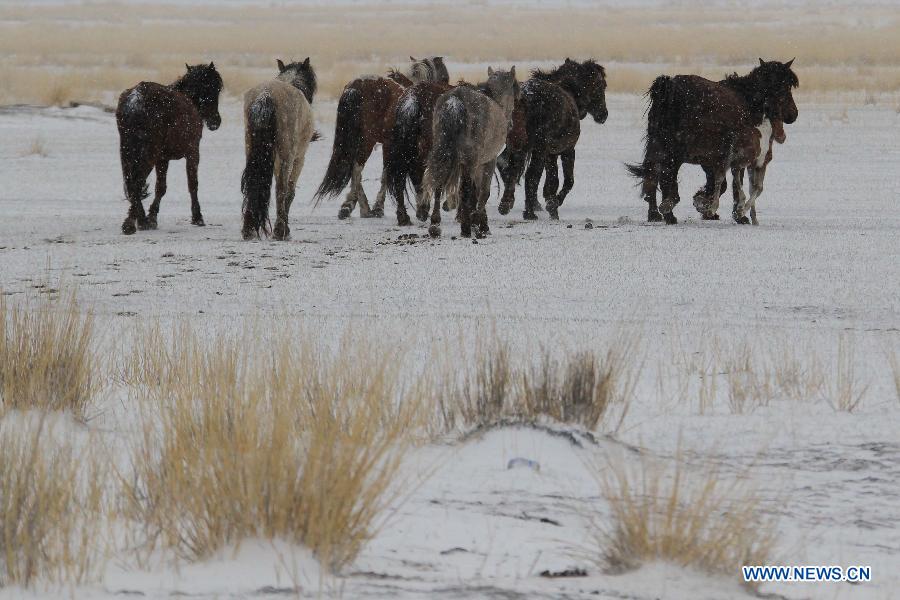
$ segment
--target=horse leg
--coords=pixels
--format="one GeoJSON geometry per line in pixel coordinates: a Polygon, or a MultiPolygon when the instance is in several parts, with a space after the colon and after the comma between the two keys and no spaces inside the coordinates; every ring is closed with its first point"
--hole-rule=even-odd
{"type": "Polygon", "coordinates": [[[457,219],[461,226],[461,236],[466,238],[471,237],[475,203],[474,199],[476,192],[475,187],[475,183],[470,170],[467,168],[462,170],[460,177],[459,196],[459,201],[457,211],[457,219]]]}
{"type": "Polygon", "coordinates": [[[745,216],[745,212],[747,204],[747,198],[743,188],[744,180],[744,173],[745,169],[734,167],[732,173],[733,210],[732,215],[735,222],[739,224],[750,224],[749,219],[745,216]]]}
{"type": "Polygon", "coordinates": [[[166,194],[167,184],[166,178],[169,160],[160,160],[156,165],[156,178],[154,199],[150,207],[145,226],[141,228],[141,223],[138,224],[139,228],[146,229],[157,229],[157,217],[162,197],[166,194]]]}
{"type": "Polygon", "coordinates": [[[339,209],[338,218],[342,220],[347,219],[352,213],[358,202],[360,193],[362,186],[361,182],[363,166],[355,162],[351,169],[351,180],[350,189],[347,194],[344,201],[339,209]]]}
{"type": "Polygon", "coordinates": [[[720,220],[717,213],[718,205],[718,199],[723,191],[724,175],[722,181],[718,182],[716,172],[713,168],[702,166],[703,170],[706,176],[706,182],[704,186],[696,192],[693,198],[693,203],[697,211],[701,213],[703,220],[720,220]]]}
{"type": "Polygon", "coordinates": [[[569,192],[571,191],[574,185],[575,148],[574,147],[560,154],[563,173],[563,185],[557,197],[557,207],[562,205],[569,192]]]}
{"type": "MultiPolygon", "coordinates": [[[[396,208],[397,222],[399,226],[408,226],[413,224],[407,212],[405,197],[398,199],[396,208]]],[[[420,220],[425,220],[420,218],[421,212],[420,214],[421,205],[420,200],[421,192],[421,188],[420,184],[414,184],[416,192],[417,213],[417,217],[420,220]]],[[[385,192],[386,178],[386,172],[384,172],[382,176],[382,190],[378,193],[381,197],[382,207],[384,202],[383,192],[385,192]]]]}
{"type": "Polygon", "coordinates": [[[198,177],[199,155],[199,147],[186,155],[186,166],[188,186],[191,199],[192,225],[204,226],[205,223],[201,213],[201,209],[198,198],[198,177]]]}
{"type": "Polygon", "coordinates": [[[489,198],[492,178],[495,167],[495,161],[491,161],[481,166],[480,180],[473,196],[476,201],[473,216],[473,220],[476,226],[475,236],[481,238],[490,235],[486,207],[489,198]]]}
{"type": "Polygon", "coordinates": [[[558,220],[557,203],[557,194],[559,186],[559,181],[557,159],[557,155],[547,154],[545,161],[545,179],[543,189],[543,195],[545,203],[550,219],[558,220]]]}
{"type": "Polygon", "coordinates": [[[756,215],[756,201],[763,191],[764,178],[766,173],[767,165],[760,167],[750,167],[749,174],[750,185],[751,187],[749,203],[750,207],[750,220],[753,225],[759,225],[756,215]]]}
{"type": "Polygon", "coordinates": [[[419,221],[424,222],[428,219],[430,204],[430,197],[427,190],[423,185],[423,169],[416,167],[411,170],[410,176],[416,195],[416,216],[419,221]]]}
{"type": "Polygon", "coordinates": [[[125,182],[125,189],[129,204],[129,209],[125,219],[122,224],[122,233],[126,235],[134,234],[137,229],[136,225],[146,222],[146,216],[142,202],[145,195],[144,188],[148,176],[153,169],[153,165],[149,163],[123,165],[123,170],[125,182]]]}
{"type": "Polygon", "coordinates": [[[443,191],[440,187],[436,187],[433,192],[432,203],[433,203],[429,229],[429,235],[433,238],[440,237],[441,233],[441,198],[443,191]]]}
{"type": "Polygon", "coordinates": [[[289,239],[288,217],[290,204],[293,196],[291,186],[294,165],[301,159],[296,159],[292,162],[281,162],[276,168],[275,178],[276,184],[276,222],[273,228],[273,236],[275,240],[282,241],[289,239]]]}
{"type": "Polygon", "coordinates": [[[523,213],[523,218],[527,220],[536,220],[537,217],[535,213],[537,200],[537,191],[541,176],[545,166],[546,156],[543,152],[532,151],[531,159],[526,170],[525,177],[525,209],[523,213]]]}
{"type": "MultiPolygon", "coordinates": [[[[382,218],[384,215],[384,206],[387,188],[387,174],[386,169],[383,169],[380,181],[380,187],[376,197],[376,200],[371,212],[370,216],[374,218],[382,218]]],[[[403,223],[400,222],[399,212],[398,214],[398,224],[403,225],[412,225],[407,215],[406,219],[407,222],[403,223]]],[[[398,207],[403,204],[402,203],[398,203],[398,207]]],[[[405,213],[405,206],[404,208],[404,215],[405,213]]],[[[387,156],[385,151],[385,156],[387,156]]]]}
{"type": "Polygon", "coordinates": [[[498,163],[503,160],[503,166],[499,169],[504,186],[504,191],[498,207],[498,211],[501,215],[505,215],[509,213],[514,205],[515,199],[515,188],[517,184],[518,174],[520,173],[524,159],[524,153],[520,151],[515,151],[508,148],[501,153],[498,163]]]}
{"type": "Polygon", "coordinates": [[[662,199],[659,209],[666,224],[677,224],[677,219],[673,213],[674,208],[680,201],[677,178],[680,165],[676,163],[670,163],[664,167],[660,175],[660,187],[662,194],[662,199]]]}

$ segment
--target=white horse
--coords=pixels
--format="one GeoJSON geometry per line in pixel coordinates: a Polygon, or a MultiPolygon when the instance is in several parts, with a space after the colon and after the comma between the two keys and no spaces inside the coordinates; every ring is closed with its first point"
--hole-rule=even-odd
{"type": "Polygon", "coordinates": [[[307,149],[314,136],[313,114],[311,105],[316,89],[316,77],[308,57],[303,62],[286,65],[280,60],[276,61],[280,72],[274,80],[255,86],[244,94],[246,165],[242,178],[243,206],[243,221],[242,234],[245,239],[258,238],[260,229],[269,234],[269,205],[273,175],[276,181],[276,222],[272,232],[276,240],[289,240],[290,230],[288,222],[290,207],[294,197],[296,184],[302,169],[307,149]]]}

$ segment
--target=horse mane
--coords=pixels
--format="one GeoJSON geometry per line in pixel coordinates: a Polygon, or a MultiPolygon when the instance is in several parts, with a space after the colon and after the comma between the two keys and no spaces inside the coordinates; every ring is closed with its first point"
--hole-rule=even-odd
{"type": "Polygon", "coordinates": [[[536,68],[531,71],[531,76],[536,79],[557,83],[569,77],[577,77],[581,68],[588,67],[598,70],[601,76],[605,79],[606,75],[605,68],[593,59],[589,59],[581,63],[567,58],[563,64],[549,71],[536,68]]]}
{"type": "Polygon", "coordinates": [[[466,81],[461,78],[457,81],[456,87],[462,87],[472,89],[481,93],[493,100],[497,101],[492,92],[487,85],[487,82],[481,82],[476,84],[466,81]]]}
{"type": "Polygon", "coordinates": [[[279,60],[280,73],[275,77],[290,84],[303,93],[309,103],[312,104],[314,96],[317,91],[317,78],[314,69],[309,63],[309,57],[303,63],[293,62],[285,66],[279,60]],[[297,75],[289,80],[281,76],[290,71],[294,71],[297,75]]]}
{"type": "Polygon", "coordinates": [[[183,94],[196,103],[205,95],[216,95],[217,97],[223,86],[223,81],[220,75],[212,64],[208,65],[189,66],[188,71],[169,86],[171,88],[183,94]]]}
{"type": "Polygon", "coordinates": [[[773,89],[785,86],[792,88],[799,88],[799,79],[789,66],[779,63],[766,63],[755,67],[749,74],[741,76],[735,72],[727,76],[721,83],[732,89],[744,98],[749,106],[753,123],[761,122],[765,114],[765,104],[773,89]]]}

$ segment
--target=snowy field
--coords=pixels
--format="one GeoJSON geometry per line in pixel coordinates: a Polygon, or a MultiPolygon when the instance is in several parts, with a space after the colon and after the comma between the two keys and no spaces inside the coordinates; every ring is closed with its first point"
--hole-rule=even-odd
{"type": "MultiPolygon", "coordinates": [[[[417,484],[385,514],[383,526],[342,576],[319,581],[300,549],[259,542],[205,563],[140,571],[114,559],[100,583],[73,591],[74,597],[280,597],[299,584],[304,594],[357,598],[657,598],[744,598],[735,578],[715,578],[659,563],[623,575],[607,575],[572,548],[592,544],[586,519],[609,517],[591,467],[613,453],[632,461],[638,452],[668,461],[680,449],[690,464],[718,463],[725,473],[749,473],[764,492],[766,514],[776,517],[780,564],[872,565],[873,582],[864,584],[766,584],[761,591],[789,598],[894,598],[900,581],[900,406],[888,357],[900,349],[900,144],[900,114],[894,107],[804,103],[771,165],[759,207],[760,227],[738,227],[730,221],[730,194],[723,199],[720,222],[700,222],[689,200],[702,181],[697,167],[682,169],[678,227],[645,224],[646,208],[621,165],[640,159],[644,121],[640,97],[613,96],[606,125],[585,122],[576,161],[576,184],[557,221],[522,221],[523,190],[511,216],[497,215],[495,191],[488,207],[492,236],[477,243],[457,238],[459,226],[445,215],[443,238],[431,241],[424,226],[397,228],[389,205],[384,219],[337,221],[338,201],[313,207],[309,199],[325,170],[332,138],[334,103],[315,106],[324,140],[312,145],[293,205],[291,242],[242,242],[239,229],[243,134],[238,105],[232,97],[223,103],[221,130],[203,133],[199,195],[207,227],[192,227],[182,161],[172,165],[157,230],[124,237],[118,230],[124,215],[114,117],[99,109],[0,108],[0,288],[11,303],[61,281],[77,286],[80,300],[95,311],[103,332],[110,340],[124,340],[135,323],[186,321],[202,333],[287,318],[321,340],[373,335],[412,347],[404,367],[414,377],[441,348],[473,349],[481,338],[500,337],[524,357],[598,347],[624,331],[638,339],[642,368],[631,407],[616,434],[579,447],[564,438],[528,429],[502,429],[466,440],[420,446],[404,462],[403,474],[417,484]],[[827,386],[803,401],[783,397],[743,411],[730,410],[724,382],[710,404],[698,409],[696,381],[681,382],[676,366],[711,347],[753,347],[759,356],[790,356],[804,364],[820,361],[827,386]],[[834,382],[840,342],[850,353],[862,402],[852,413],[836,409],[829,387],[834,382]],[[517,456],[540,462],[540,471],[505,468],[517,456]],[[585,567],[588,576],[552,579],[539,574],[585,567]]],[[[113,399],[91,425],[113,437],[128,418],[128,407],[113,399]]],[[[376,151],[364,174],[370,201],[377,191],[381,155],[376,151]]],[[[13,588],[0,591],[0,598],[42,595],[13,588]]]]}

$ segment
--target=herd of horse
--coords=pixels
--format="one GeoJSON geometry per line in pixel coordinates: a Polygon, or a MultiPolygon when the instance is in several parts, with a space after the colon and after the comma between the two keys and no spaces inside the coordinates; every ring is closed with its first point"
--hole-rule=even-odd
{"type": "MultiPolygon", "coordinates": [[[[406,208],[408,191],[414,191],[417,220],[430,221],[429,234],[441,236],[441,212],[455,209],[463,237],[488,235],[489,230],[486,206],[495,172],[504,185],[498,212],[508,214],[515,203],[515,189],[524,176],[525,199],[523,217],[532,221],[542,209],[553,219],[559,219],[559,209],[574,184],[575,149],[587,114],[602,125],[607,118],[605,69],[594,61],[567,60],[553,70],[537,70],[521,85],[514,70],[488,70],[484,83],[451,82],[442,57],[412,58],[408,70],[360,77],[347,84],[339,98],[332,151],[325,175],[315,194],[316,201],[336,196],[350,186],[337,218],[346,220],[358,205],[360,217],[383,217],[386,196],[394,199],[398,225],[412,224],[406,208]],[[383,163],[380,190],[371,207],[362,185],[363,168],[378,143],[382,145],[383,163]],[[544,207],[536,197],[542,175],[544,207]],[[560,189],[558,166],[561,161],[564,180],[560,189]]],[[[659,76],[650,88],[644,161],[626,167],[639,181],[650,221],[678,222],[672,211],[679,201],[678,172],[683,164],[700,165],[706,176],[706,185],[694,195],[694,205],[704,219],[718,219],[719,198],[727,191],[726,172],[733,172],[733,220],[740,224],[757,224],[756,206],[775,142],[785,142],[784,125],[793,123],[799,114],[791,91],[800,85],[791,63],[759,60],[759,65],[746,75],[733,74],[718,82],[691,75],[659,76]],[[751,185],[749,197],[743,190],[745,172],[751,185]]],[[[172,85],[144,82],[121,93],[116,113],[124,187],[129,209],[121,230],[125,234],[156,227],[169,161],[185,158],[193,224],[204,225],[197,194],[199,146],[204,124],[213,132],[222,124],[217,105],[224,83],[214,64],[187,66],[187,72],[172,85]],[[147,178],[156,169],[155,196],[146,214],[142,203],[149,195],[147,178]]],[[[315,72],[309,60],[287,64],[277,60],[278,74],[244,93],[246,165],[241,178],[243,239],[269,235],[280,241],[290,238],[289,212],[309,144],[318,139],[311,106],[317,89],[315,72]],[[269,208],[274,178],[276,222],[271,226],[269,208]]]]}

